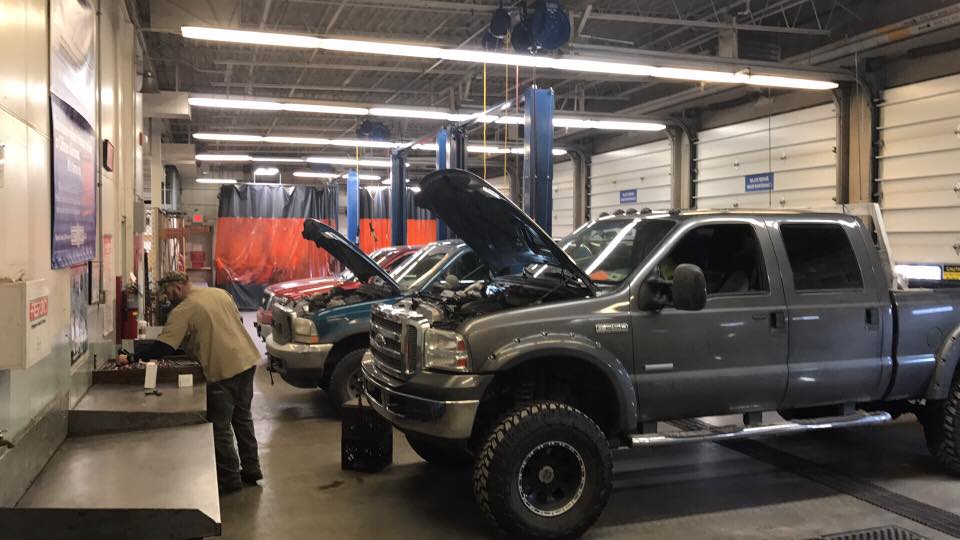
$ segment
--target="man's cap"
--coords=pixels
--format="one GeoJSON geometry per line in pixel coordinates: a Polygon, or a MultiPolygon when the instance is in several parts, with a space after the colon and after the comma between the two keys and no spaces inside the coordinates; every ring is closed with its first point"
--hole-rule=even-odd
{"type": "Polygon", "coordinates": [[[187,283],[189,280],[188,276],[182,272],[167,272],[159,281],[159,287],[163,287],[170,284],[181,283],[187,283]]]}

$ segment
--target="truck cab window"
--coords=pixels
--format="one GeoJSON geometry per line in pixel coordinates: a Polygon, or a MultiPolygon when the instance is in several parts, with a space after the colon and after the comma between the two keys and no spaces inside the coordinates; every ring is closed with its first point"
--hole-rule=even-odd
{"type": "Polygon", "coordinates": [[[753,227],[743,224],[723,224],[698,227],[688,232],[667,256],[659,262],[660,275],[667,279],[672,279],[674,269],[681,264],[694,264],[701,268],[706,279],[708,295],[725,294],[738,294],[769,291],[769,288],[759,243],[753,227]]]}
{"type": "Polygon", "coordinates": [[[793,273],[794,288],[798,291],[859,289],[863,287],[862,275],[855,255],[846,232],[840,225],[815,223],[793,224],[784,223],[779,227],[793,273]]]}

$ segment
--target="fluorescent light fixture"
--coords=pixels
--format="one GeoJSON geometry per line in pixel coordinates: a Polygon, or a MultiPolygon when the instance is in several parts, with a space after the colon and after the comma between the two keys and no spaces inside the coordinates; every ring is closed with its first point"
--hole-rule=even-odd
{"type": "Polygon", "coordinates": [[[206,178],[202,177],[200,178],[196,178],[195,181],[202,184],[236,184],[238,180],[229,178],[206,178]]]}
{"type": "Polygon", "coordinates": [[[368,115],[370,111],[366,108],[346,106],[339,106],[316,104],[292,103],[281,103],[283,110],[295,112],[302,112],[326,114],[362,115],[368,115]]]}
{"type": "Polygon", "coordinates": [[[369,108],[369,114],[375,116],[395,117],[406,118],[414,118],[438,120],[450,120],[453,115],[447,111],[428,110],[395,108],[381,107],[369,108]]]}
{"type": "Polygon", "coordinates": [[[256,169],[253,174],[255,176],[274,176],[279,174],[279,169],[274,167],[262,167],[256,169]]]}
{"type": "Polygon", "coordinates": [[[895,272],[907,279],[928,280],[942,280],[942,267],[934,265],[917,265],[899,264],[895,266],[895,272]]]}
{"type": "Polygon", "coordinates": [[[198,140],[203,140],[233,142],[256,142],[282,144],[315,145],[322,145],[352,147],[392,149],[399,144],[388,141],[383,141],[352,139],[333,139],[299,136],[265,136],[242,134],[196,133],[192,136],[198,140]]]}
{"type": "MultiPolygon", "coordinates": [[[[295,110],[306,112],[336,114],[367,115],[458,122],[475,119],[481,122],[514,125],[521,125],[525,122],[523,116],[513,115],[484,115],[480,112],[470,113],[452,113],[435,110],[425,110],[409,108],[373,108],[369,109],[358,107],[282,103],[242,99],[212,98],[197,98],[188,98],[191,105],[232,109],[269,110],[295,110]]],[[[192,135],[199,140],[210,140],[346,146],[358,146],[368,148],[392,148],[396,144],[383,141],[340,139],[333,140],[313,137],[266,136],[205,133],[199,133],[192,135]]],[[[596,129],[627,131],[655,131],[665,129],[664,124],[648,122],[594,119],[560,116],[554,118],[553,126],[557,128],[567,128],[574,127],[596,129]]]]}
{"type": "MultiPolygon", "coordinates": [[[[382,177],[377,175],[363,174],[358,174],[357,176],[358,180],[380,181],[382,177]]],[[[348,177],[348,173],[344,173],[338,177],[345,179],[348,177]]]]}
{"type": "Polygon", "coordinates": [[[325,178],[330,179],[339,178],[341,175],[338,173],[321,172],[305,171],[297,171],[293,173],[293,177],[310,178],[325,178]]]}
{"type": "Polygon", "coordinates": [[[390,168],[392,166],[390,160],[380,160],[364,159],[358,160],[350,158],[315,156],[306,158],[306,161],[310,163],[315,163],[337,165],[358,166],[390,168]]]}
{"type": "Polygon", "coordinates": [[[202,133],[194,133],[192,138],[199,140],[227,141],[234,142],[258,142],[262,141],[263,137],[254,135],[232,134],[202,133]]]}
{"type": "Polygon", "coordinates": [[[303,158],[276,157],[252,157],[251,161],[255,162],[278,163],[300,163],[305,162],[303,158]]]}
{"type": "Polygon", "coordinates": [[[232,109],[255,110],[270,110],[275,111],[283,109],[282,103],[237,98],[235,99],[217,98],[190,97],[188,100],[189,105],[197,107],[223,108],[232,109]]]}
{"type": "Polygon", "coordinates": [[[194,158],[198,161],[230,161],[243,162],[252,160],[251,156],[247,155],[221,154],[197,154],[194,158]]]}
{"type": "Polygon", "coordinates": [[[552,125],[556,128],[575,128],[630,131],[659,131],[665,129],[665,125],[658,123],[629,121],[590,119],[585,119],[566,117],[555,117],[552,125]]]}
{"type": "Polygon", "coordinates": [[[733,72],[667,67],[580,58],[560,58],[501,53],[470,49],[451,49],[429,46],[359,40],[324,38],[311,36],[197,27],[181,27],[181,34],[187,38],[275,46],[330,50],[366,54],[373,54],[465,62],[530,67],[568,71],[649,77],[736,84],[744,84],[818,90],[837,89],[838,84],[831,81],[751,74],[747,71],[733,72]]]}
{"type": "Polygon", "coordinates": [[[320,48],[321,39],[315,37],[291,34],[273,33],[202,27],[184,26],[180,28],[183,37],[193,39],[271,46],[306,48],[320,48]]]}
{"type": "Polygon", "coordinates": [[[335,146],[357,147],[368,148],[374,148],[391,149],[397,147],[401,143],[395,143],[388,141],[362,140],[349,139],[349,140],[342,139],[329,140],[329,144],[335,146]]]}

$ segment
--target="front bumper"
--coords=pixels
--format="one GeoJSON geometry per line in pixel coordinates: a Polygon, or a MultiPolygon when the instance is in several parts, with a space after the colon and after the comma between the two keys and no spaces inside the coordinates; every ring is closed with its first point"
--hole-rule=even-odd
{"type": "Polygon", "coordinates": [[[414,379],[421,376],[428,380],[419,382],[408,381],[401,383],[380,371],[375,364],[372,354],[368,351],[361,362],[365,380],[365,393],[373,408],[401,431],[417,433],[443,439],[464,440],[470,438],[482,394],[490,376],[429,373],[415,375],[414,379]],[[432,391],[444,393],[443,388],[455,389],[455,397],[468,399],[437,399],[433,397],[422,397],[424,385],[430,385],[432,391]]]}
{"type": "Polygon", "coordinates": [[[295,343],[277,344],[272,335],[268,335],[266,339],[266,346],[269,363],[268,370],[279,373],[286,381],[296,386],[315,387],[318,383],[323,374],[325,363],[334,344],[307,344],[295,343]]]}

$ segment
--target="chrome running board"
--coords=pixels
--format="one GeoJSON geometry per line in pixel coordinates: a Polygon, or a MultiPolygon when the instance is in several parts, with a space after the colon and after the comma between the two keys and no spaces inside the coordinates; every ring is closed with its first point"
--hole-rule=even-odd
{"type": "Polygon", "coordinates": [[[664,446],[696,442],[719,441],[767,435],[777,435],[808,431],[879,424],[890,422],[892,418],[888,412],[860,412],[853,415],[790,421],[781,423],[760,425],[738,425],[718,426],[695,430],[660,433],[630,435],[631,447],[645,447],[664,446]]]}

